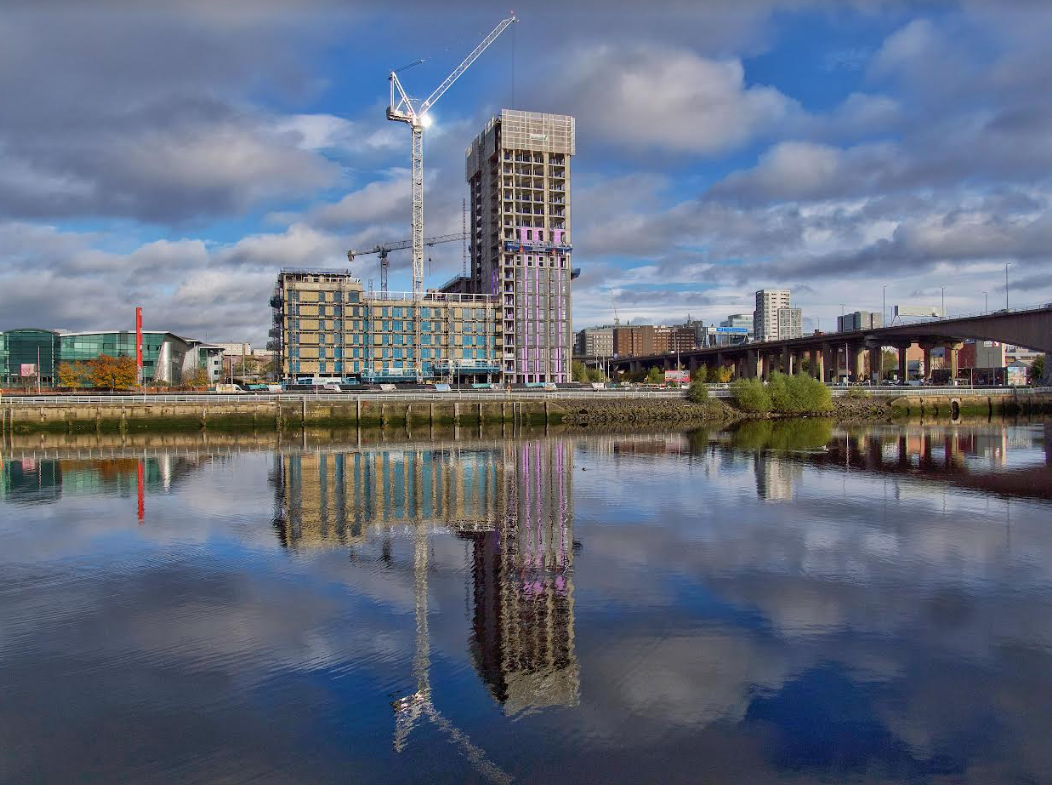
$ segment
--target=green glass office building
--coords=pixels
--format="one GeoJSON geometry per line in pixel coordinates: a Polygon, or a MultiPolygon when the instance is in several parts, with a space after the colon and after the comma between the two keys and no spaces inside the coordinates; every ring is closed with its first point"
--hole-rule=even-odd
{"type": "MultiPolygon", "coordinates": [[[[62,363],[86,362],[102,355],[136,357],[136,335],[134,331],[116,331],[67,333],[38,329],[16,329],[0,333],[0,386],[12,388],[37,386],[37,374],[41,387],[51,387],[57,384],[58,369],[62,363]]],[[[217,381],[221,373],[222,348],[198,341],[185,339],[167,331],[143,331],[143,376],[146,384],[177,384],[191,377],[202,367],[207,370],[210,383],[217,381]]]]}

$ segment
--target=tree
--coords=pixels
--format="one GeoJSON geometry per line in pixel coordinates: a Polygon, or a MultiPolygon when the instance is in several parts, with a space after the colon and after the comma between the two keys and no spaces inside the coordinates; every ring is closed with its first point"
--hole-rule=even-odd
{"type": "Polygon", "coordinates": [[[692,375],[692,381],[696,381],[704,383],[708,380],[708,369],[706,365],[702,364],[695,369],[692,375]]]}
{"type": "Polygon", "coordinates": [[[186,384],[192,389],[203,389],[208,387],[210,382],[207,369],[202,366],[198,366],[190,376],[186,380],[186,384]]]}
{"type": "Polygon", "coordinates": [[[586,365],[579,361],[572,361],[572,377],[575,382],[586,382],[588,381],[586,365]]]}
{"type": "Polygon", "coordinates": [[[832,408],[831,394],[827,386],[807,376],[801,375],[790,376],[776,371],[771,376],[767,389],[773,410],[780,413],[792,414],[826,412],[832,408]]]}
{"type": "Polygon", "coordinates": [[[58,365],[58,378],[59,386],[68,389],[77,389],[91,385],[91,370],[87,364],[83,362],[65,362],[58,365]]]}
{"type": "Polygon", "coordinates": [[[651,367],[646,377],[646,383],[651,384],[662,384],[664,381],[664,375],[662,370],[655,366],[651,367]]]}
{"type": "Polygon", "coordinates": [[[732,386],[732,396],[736,406],[744,412],[759,413],[768,413],[771,409],[771,399],[762,382],[757,379],[740,379],[732,386]]]}
{"type": "Polygon", "coordinates": [[[709,398],[709,393],[707,385],[700,379],[695,378],[691,383],[688,389],[687,396],[690,401],[697,404],[702,404],[708,402],[709,398]]]}
{"type": "Polygon", "coordinates": [[[720,366],[715,373],[715,382],[723,384],[730,382],[734,371],[728,366],[720,366]]]}
{"type": "Polygon", "coordinates": [[[92,385],[96,387],[112,390],[131,389],[136,386],[138,379],[137,366],[134,358],[128,356],[114,357],[104,354],[86,363],[90,368],[92,385]]]}
{"type": "Polygon", "coordinates": [[[599,383],[607,381],[607,377],[600,368],[587,368],[586,373],[587,381],[593,383],[599,383]]]}
{"type": "Polygon", "coordinates": [[[1033,361],[1030,367],[1029,375],[1031,384],[1035,386],[1041,384],[1045,377],[1046,365],[1046,355],[1038,355],[1033,361]]]}

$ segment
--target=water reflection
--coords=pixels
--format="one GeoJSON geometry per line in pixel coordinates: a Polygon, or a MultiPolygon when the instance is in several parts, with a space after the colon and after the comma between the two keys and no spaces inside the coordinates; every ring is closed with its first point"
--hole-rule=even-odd
{"type": "MultiPolygon", "coordinates": [[[[410,527],[417,537],[440,526],[471,543],[472,653],[475,666],[493,697],[508,714],[553,705],[573,706],[578,702],[579,678],[573,643],[573,444],[567,440],[539,440],[444,448],[365,449],[345,452],[310,452],[276,456],[273,476],[277,509],[276,524],[281,542],[290,548],[339,547],[364,543],[369,533],[382,535],[397,527],[410,527]]],[[[425,555],[416,555],[417,571],[426,570],[425,555]]],[[[390,539],[386,539],[383,558],[390,559],[390,539]]]]}
{"type": "Polygon", "coordinates": [[[200,456],[191,458],[167,455],[144,456],[137,458],[73,458],[58,460],[46,458],[24,457],[0,461],[0,502],[19,504],[57,503],[63,496],[94,496],[98,495],[129,496],[137,491],[168,492],[179,482],[200,467],[209,458],[200,456]]]}
{"type": "Polygon", "coordinates": [[[732,431],[358,445],[305,438],[294,444],[255,444],[85,457],[102,444],[5,455],[0,487],[0,671],[5,695],[0,720],[0,781],[138,781],[292,781],[510,781],[901,782],[1042,782],[1052,778],[1047,697],[1052,687],[1052,531],[1048,530],[1052,432],[1046,424],[845,428],[814,420],[750,423],[732,431]],[[133,491],[142,487],[149,526],[135,527],[133,491]]]}

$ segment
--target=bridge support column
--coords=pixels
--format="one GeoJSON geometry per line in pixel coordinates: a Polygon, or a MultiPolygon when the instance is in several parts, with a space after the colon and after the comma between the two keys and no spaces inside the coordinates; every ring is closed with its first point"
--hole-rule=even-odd
{"type": "Polygon", "coordinates": [[[882,347],[878,345],[869,347],[870,379],[873,385],[878,385],[882,381],[883,375],[883,370],[882,365],[883,361],[882,352],[882,347]]]}
{"type": "Polygon", "coordinates": [[[827,383],[836,382],[837,370],[837,348],[830,344],[824,344],[822,349],[823,359],[823,372],[824,376],[823,381],[827,383]]]}
{"type": "Polygon", "coordinates": [[[865,375],[865,347],[861,345],[851,346],[852,367],[852,371],[854,375],[854,381],[861,381],[865,375]]]}
{"type": "Polygon", "coordinates": [[[792,354],[789,347],[783,347],[781,353],[781,371],[783,374],[792,375],[793,371],[792,368],[792,354]]]}
{"type": "MultiPolygon", "coordinates": [[[[908,354],[909,344],[900,344],[896,346],[898,353],[898,372],[900,384],[906,384],[908,381],[908,354]]],[[[930,358],[930,350],[925,350],[925,374],[927,374],[930,358]]]]}
{"type": "Polygon", "coordinates": [[[956,380],[958,373],[958,352],[963,347],[963,343],[953,343],[946,346],[947,357],[951,380],[956,380]]]}
{"type": "Polygon", "coordinates": [[[922,352],[922,362],[923,366],[921,378],[926,381],[930,381],[932,373],[932,350],[939,344],[930,342],[930,340],[918,342],[922,352]]]}
{"type": "Polygon", "coordinates": [[[753,349],[746,350],[745,363],[745,371],[744,376],[747,378],[756,378],[758,375],[759,356],[757,350],[753,349]]]}
{"type": "Polygon", "coordinates": [[[810,350],[810,363],[812,376],[819,381],[825,382],[824,363],[824,350],[820,348],[810,350]]]}

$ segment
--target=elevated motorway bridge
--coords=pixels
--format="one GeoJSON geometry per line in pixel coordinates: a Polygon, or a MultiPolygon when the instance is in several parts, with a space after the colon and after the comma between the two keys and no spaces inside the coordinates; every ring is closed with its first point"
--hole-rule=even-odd
{"type": "Polygon", "coordinates": [[[826,382],[836,382],[841,355],[846,354],[848,375],[857,380],[865,378],[865,353],[871,353],[870,368],[881,368],[881,349],[890,348],[898,351],[899,379],[908,379],[906,350],[915,343],[923,350],[925,374],[931,370],[930,351],[939,346],[947,349],[947,366],[954,378],[957,374],[957,354],[966,339],[991,340],[1052,354],[1052,303],[1038,307],[924,321],[870,330],[834,333],[819,333],[794,339],[699,349],[673,354],[604,358],[590,357],[578,358],[589,364],[604,363],[613,371],[636,372],[655,367],[668,370],[674,369],[678,363],[692,371],[703,364],[711,370],[725,366],[731,367],[737,377],[767,379],[772,371],[799,372],[806,357],[811,375],[826,382]]]}

